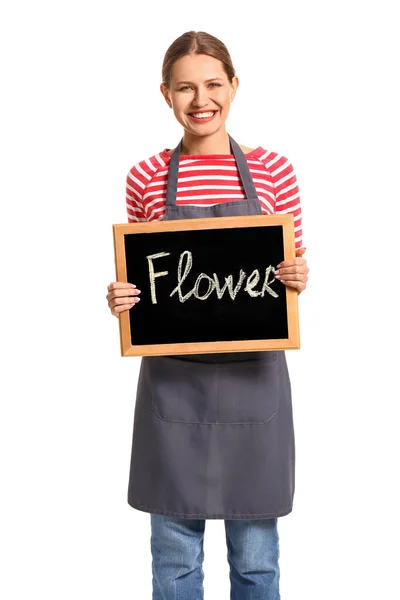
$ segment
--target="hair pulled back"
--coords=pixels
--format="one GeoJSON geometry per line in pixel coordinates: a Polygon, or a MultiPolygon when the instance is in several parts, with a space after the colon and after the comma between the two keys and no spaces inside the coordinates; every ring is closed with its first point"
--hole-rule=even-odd
{"type": "Polygon", "coordinates": [[[172,68],[175,62],[184,56],[192,54],[202,54],[210,56],[219,60],[222,64],[225,72],[231,84],[235,73],[231,58],[227,48],[220,40],[210,34],[200,31],[198,32],[190,31],[183,34],[174,41],[168,49],[165,55],[162,67],[162,81],[167,88],[170,88],[172,68]]]}

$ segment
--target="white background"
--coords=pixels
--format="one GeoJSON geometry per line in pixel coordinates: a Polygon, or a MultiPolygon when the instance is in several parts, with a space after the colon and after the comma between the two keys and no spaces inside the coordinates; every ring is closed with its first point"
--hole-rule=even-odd
{"type": "MultiPolygon", "coordinates": [[[[287,353],[292,380],[297,452],[295,511],[279,520],[281,551],[281,591],[283,600],[398,599],[399,476],[398,407],[398,306],[399,150],[399,40],[393,2],[260,2],[222,3],[95,1],[87,0],[4,2],[0,17],[1,91],[1,291],[2,393],[0,422],[1,490],[1,566],[0,595],[5,599],[145,600],[151,597],[150,515],[130,509],[126,501],[136,383],[140,359],[120,358],[118,322],[109,312],[105,298],[107,284],[115,279],[112,224],[126,222],[125,177],[135,163],[179,142],[182,131],[159,93],[162,59],[169,44],[186,30],[205,30],[226,42],[241,82],[228,122],[228,130],[239,143],[252,147],[260,145],[286,155],[294,165],[300,186],[310,282],[300,301],[302,351],[287,353]]],[[[206,600],[221,600],[230,596],[223,521],[207,521],[204,564],[206,600]]]]}

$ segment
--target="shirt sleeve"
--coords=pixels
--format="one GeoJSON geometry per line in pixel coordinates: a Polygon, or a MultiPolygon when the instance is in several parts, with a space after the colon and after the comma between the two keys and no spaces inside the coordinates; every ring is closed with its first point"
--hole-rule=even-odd
{"type": "Polygon", "coordinates": [[[141,180],[141,176],[137,166],[135,166],[128,172],[126,183],[126,204],[128,221],[129,223],[134,222],[147,221],[147,217],[144,205],[143,204],[143,194],[144,186],[141,180]]]}
{"type": "Polygon", "coordinates": [[[300,200],[300,194],[297,179],[292,165],[286,157],[281,156],[269,168],[274,185],[275,193],[275,214],[293,214],[294,218],[295,248],[298,249],[302,246],[302,216],[300,200]]]}

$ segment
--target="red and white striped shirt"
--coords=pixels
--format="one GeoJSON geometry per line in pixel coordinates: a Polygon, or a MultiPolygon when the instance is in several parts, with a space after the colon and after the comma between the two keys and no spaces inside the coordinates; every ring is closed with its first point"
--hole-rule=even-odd
{"type": "MultiPolygon", "coordinates": [[[[204,155],[180,155],[177,197],[176,201],[177,205],[209,206],[221,203],[244,199],[245,196],[233,154],[206,154],[204,155]]],[[[299,189],[293,167],[286,157],[259,147],[245,155],[261,205],[263,214],[290,213],[294,214],[294,222],[296,249],[302,246],[302,222],[299,189]]],[[[127,175],[126,195],[128,222],[162,220],[165,214],[168,168],[171,156],[167,149],[136,164],[127,175]]]]}

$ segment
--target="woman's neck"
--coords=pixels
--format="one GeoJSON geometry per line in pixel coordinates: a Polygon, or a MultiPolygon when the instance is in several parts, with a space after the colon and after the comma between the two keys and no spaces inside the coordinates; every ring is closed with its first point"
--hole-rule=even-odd
{"type": "Polygon", "coordinates": [[[229,137],[224,127],[223,129],[218,131],[211,135],[205,136],[198,136],[190,134],[185,131],[182,142],[182,155],[189,155],[214,154],[230,154],[231,152],[229,137]]]}

